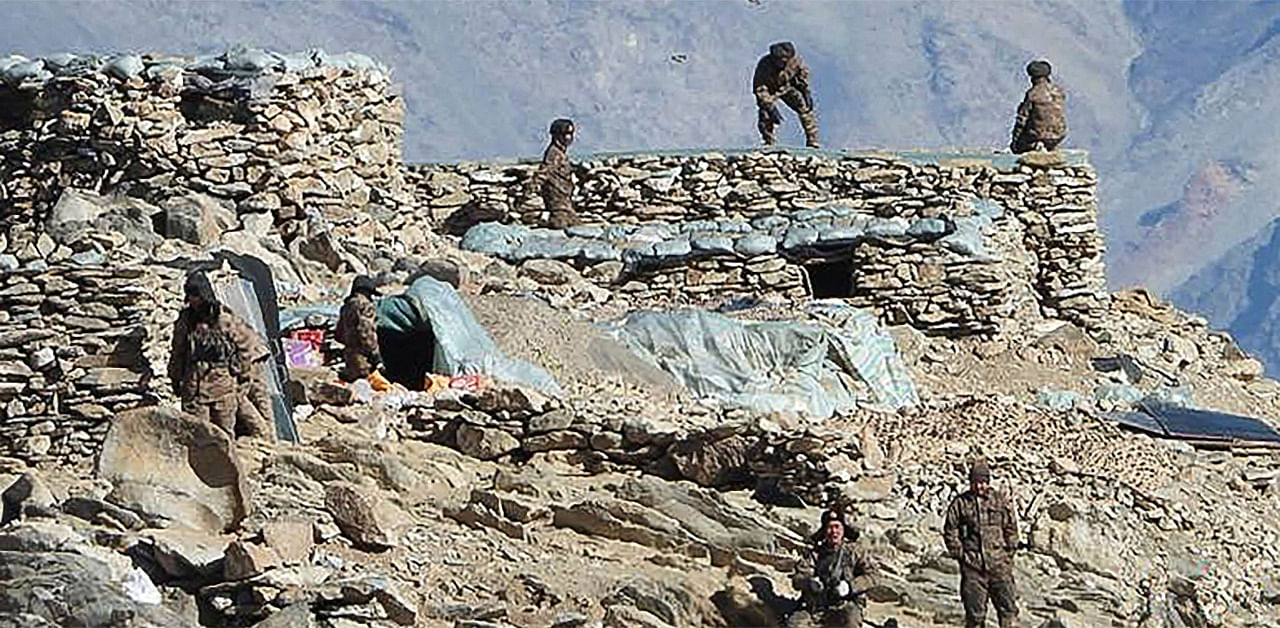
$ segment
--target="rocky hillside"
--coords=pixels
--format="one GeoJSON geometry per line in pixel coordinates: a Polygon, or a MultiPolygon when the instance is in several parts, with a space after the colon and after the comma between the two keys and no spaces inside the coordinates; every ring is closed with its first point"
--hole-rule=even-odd
{"type": "MultiPolygon", "coordinates": [[[[514,264],[458,248],[458,238],[434,234],[429,216],[377,210],[297,236],[300,242],[350,243],[331,270],[315,262],[327,248],[264,246],[280,236],[262,227],[257,251],[275,267],[306,269],[285,305],[329,303],[347,287],[356,264],[378,271],[385,292],[396,293],[419,269],[456,283],[465,300],[507,355],[545,366],[565,390],[559,397],[497,382],[481,390],[365,397],[335,383],[334,367],[294,370],[302,445],[236,440],[160,407],[133,410],[112,420],[94,468],[2,460],[5,527],[0,528],[0,626],[108,625],[129,617],[132,626],[511,627],[773,627],[794,602],[788,576],[825,503],[851,503],[860,537],[880,563],[880,583],[870,594],[869,619],[923,627],[960,626],[956,566],[943,553],[939,529],[946,504],[962,487],[966,461],[981,454],[993,462],[997,486],[1013,497],[1029,547],[1017,557],[1018,590],[1028,626],[1271,626],[1280,621],[1280,455],[1262,448],[1200,448],[1120,430],[1110,415],[1146,395],[1180,397],[1202,407],[1280,420],[1280,386],[1202,317],[1181,312],[1141,292],[1114,293],[1091,331],[1026,308],[992,334],[955,338],[925,335],[906,325],[887,329],[920,397],[919,404],[895,413],[860,406],[824,420],[722,407],[684,392],[661,373],[637,367],[632,356],[593,326],[637,308],[628,291],[600,287],[571,265],[538,258],[514,264]],[[1135,357],[1143,375],[1095,371],[1094,358],[1135,357]]],[[[144,292],[162,303],[176,303],[181,260],[202,257],[207,247],[169,238],[146,249],[120,238],[105,259],[157,259],[144,292]]],[[[739,319],[804,320],[805,300],[777,300],[732,314],[739,319]]],[[[8,274],[0,298],[29,303],[35,283],[20,272],[8,274]]],[[[7,365],[5,381],[43,382],[46,374],[7,365]]],[[[162,325],[149,339],[146,354],[163,362],[166,336],[162,325]]],[[[493,171],[467,166],[469,177],[489,182],[493,171]]]]}

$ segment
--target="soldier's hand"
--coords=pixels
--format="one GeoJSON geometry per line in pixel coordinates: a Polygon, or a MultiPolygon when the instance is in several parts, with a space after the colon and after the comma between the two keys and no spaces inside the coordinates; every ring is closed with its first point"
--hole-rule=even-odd
{"type": "Polygon", "coordinates": [[[819,594],[823,589],[823,584],[819,579],[811,577],[803,580],[802,579],[801,586],[804,591],[811,594],[819,594]]]}
{"type": "Polygon", "coordinates": [[[849,585],[846,581],[842,580],[835,586],[835,592],[838,597],[843,599],[849,595],[850,589],[849,585]]]}
{"type": "Polygon", "coordinates": [[[757,95],[756,99],[758,108],[764,110],[772,108],[776,100],[772,95],[757,95]]]}

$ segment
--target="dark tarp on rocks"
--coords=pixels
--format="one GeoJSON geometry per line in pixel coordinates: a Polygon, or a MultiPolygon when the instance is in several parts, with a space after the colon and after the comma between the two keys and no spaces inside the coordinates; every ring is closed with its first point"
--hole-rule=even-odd
{"type": "Polygon", "coordinates": [[[1280,433],[1259,419],[1209,410],[1193,409],[1172,404],[1152,403],[1140,403],[1139,411],[1120,414],[1116,420],[1120,425],[1162,437],[1201,442],[1207,444],[1264,446],[1280,448],[1280,433]]]}

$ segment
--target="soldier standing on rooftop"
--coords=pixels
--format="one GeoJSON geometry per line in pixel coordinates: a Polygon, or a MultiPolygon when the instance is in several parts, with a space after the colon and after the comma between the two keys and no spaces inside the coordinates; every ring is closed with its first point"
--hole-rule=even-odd
{"type": "Polygon", "coordinates": [[[986,461],[978,460],[973,463],[969,472],[970,490],[954,498],[945,514],[944,539],[948,554],[959,562],[961,577],[960,590],[965,616],[965,628],[979,628],[984,627],[988,598],[996,609],[1000,628],[1017,628],[1019,624],[1013,572],[1013,554],[1019,543],[1014,514],[1004,495],[990,487],[991,475],[986,461]]]}
{"type": "Polygon", "coordinates": [[[1067,130],[1065,111],[1065,92],[1050,80],[1051,66],[1047,61],[1038,60],[1030,63],[1026,69],[1032,84],[1018,108],[1016,122],[1012,132],[1011,151],[1016,154],[1036,150],[1054,151],[1066,136],[1067,130]]]}
{"type": "Polygon", "coordinates": [[[546,209],[549,213],[549,227],[562,229],[579,223],[579,219],[573,207],[572,196],[574,189],[572,174],[572,167],[567,156],[567,150],[574,138],[575,130],[574,123],[568,119],[561,118],[553,121],[550,127],[551,140],[544,154],[541,165],[532,178],[531,184],[538,186],[546,209]]]}
{"type": "Polygon", "coordinates": [[[776,104],[779,99],[797,113],[806,137],[806,147],[819,148],[818,128],[814,104],[809,85],[809,69],[790,41],[770,44],[769,53],[760,59],[754,72],[753,87],[758,109],[758,127],[765,145],[773,145],[776,141],[775,128],[782,120],[776,104]]]}

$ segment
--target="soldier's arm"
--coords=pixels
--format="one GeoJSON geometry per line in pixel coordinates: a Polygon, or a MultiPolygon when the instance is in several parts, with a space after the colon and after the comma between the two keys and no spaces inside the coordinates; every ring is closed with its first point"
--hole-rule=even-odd
{"type": "Polygon", "coordinates": [[[224,316],[229,316],[231,337],[242,359],[246,365],[266,360],[270,357],[270,352],[262,338],[247,323],[237,316],[228,312],[224,311],[224,316]]]}
{"type": "Polygon", "coordinates": [[[959,558],[962,553],[962,545],[960,537],[960,523],[959,500],[954,498],[947,510],[944,522],[944,541],[949,555],[954,558],[959,558]]]}
{"type": "Polygon", "coordinates": [[[1022,133],[1031,113],[1033,106],[1028,94],[1020,104],[1017,111],[1016,119],[1012,134],[1012,139],[1017,139],[1022,133]]]}
{"type": "Polygon", "coordinates": [[[1004,512],[1002,519],[1002,530],[1006,548],[1010,551],[1015,550],[1019,544],[1017,525],[1016,514],[1009,499],[1005,497],[1002,501],[1004,512]]]}
{"type": "Polygon", "coordinates": [[[768,85],[770,69],[765,59],[763,59],[757,64],[753,78],[753,91],[757,101],[757,105],[762,108],[767,107],[774,99],[768,85]]]}
{"type": "Polygon", "coordinates": [[[381,362],[376,326],[376,307],[371,300],[361,306],[355,325],[356,336],[361,339],[362,345],[366,350],[368,355],[377,362],[381,362]]]}
{"type": "Polygon", "coordinates": [[[875,586],[877,582],[878,572],[878,565],[868,552],[859,550],[856,554],[853,568],[853,577],[850,585],[852,592],[864,592],[875,586]]]}
{"type": "Polygon", "coordinates": [[[792,586],[798,590],[801,590],[801,582],[813,577],[815,569],[815,562],[811,551],[805,551],[796,564],[795,571],[792,578],[792,586]]]}
{"type": "Polygon", "coordinates": [[[188,353],[188,332],[186,323],[181,314],[174,324],[167,372],[172,388],[175,393],[179,392],[180,382],[184,379],[188,353]]]}

